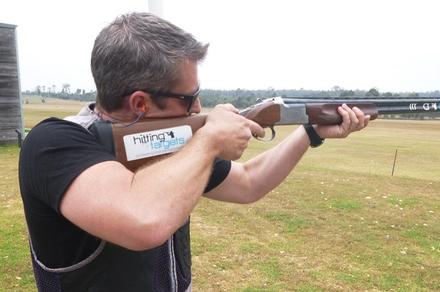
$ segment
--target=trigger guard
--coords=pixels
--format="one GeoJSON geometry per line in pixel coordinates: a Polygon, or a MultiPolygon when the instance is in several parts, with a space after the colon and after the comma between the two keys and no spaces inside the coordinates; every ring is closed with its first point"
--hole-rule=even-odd
{"type": "Polygon", "coordinates": [[[268,128],[271,130],[271,137],[269,138],[261,138],[257,136],[253,136],[258,140],[260,141],[264,141],[266,142],[271,141],[275,138],[276,134],[275,129],[274,131],[274,127],[273,128],[272,126],[268,128]]]}

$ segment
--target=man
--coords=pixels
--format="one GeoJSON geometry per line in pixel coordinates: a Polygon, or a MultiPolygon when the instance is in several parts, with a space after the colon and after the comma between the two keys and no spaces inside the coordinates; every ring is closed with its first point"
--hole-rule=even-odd
{"type": "Polygon", "coordinates": [[[300,127],[277,146],[244,163],[233,162],[242,155],[252,135],[263,136],[263,130],[259,125],[240,116],[232,105],[220,105],[208,114],[206,124],[195,133],[189,143],[175,154],[160,161],[132,172],[115,160],[114,154],[97,140],[95,120],[131,124],[143,117],[152,118],[178,117],[200,112],[199,87],[196,65],[206,56],[207,46],[196,41],[192,36],[166,21],[146,13],[135,13],[119,17],[98,35],[93,48],[91,66],[97,89],[97,103],[86,108],[77,116],[61,120],[53,118],[43,121],[30,132],[22,148],[20,159],[20,184],[29,231],[33,266],[38,288],[42,291],[191,291],[191,265],[189,241],[189,215],[202,195],[217,200],[240,203],[253,203],[274,188],[285,178],[316,139],[345,137],[352,132],[364,128],[370,119],[359,110],[343,106],[338,109],[343,121],[340,125],[328,126],[300,127]]]}

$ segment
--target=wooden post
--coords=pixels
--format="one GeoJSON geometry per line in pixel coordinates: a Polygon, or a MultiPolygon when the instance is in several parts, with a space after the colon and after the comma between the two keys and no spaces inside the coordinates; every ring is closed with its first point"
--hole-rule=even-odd
{"type": "Polygon", "coordinates": [[[392,175],[391,173],[392,177],[394,174],[396,162],[397,156],[397,151],[398,151],[396,148],[395,152],[393,166],[392,171],[392,175]]]}
{"type": "Polygon", "coordinates": [[[0,143],[17,143],[17,131],[23,135],[23,128],[22,107],[20,83],[19,75],[18,60],[15,25],[0,23],[0,143]]]}

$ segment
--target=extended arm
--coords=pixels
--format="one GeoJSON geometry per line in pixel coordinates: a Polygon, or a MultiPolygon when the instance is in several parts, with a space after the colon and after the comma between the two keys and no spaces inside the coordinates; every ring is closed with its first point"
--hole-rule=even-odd
{"type": "MultiPolygon", "coordinates": [[[[304,153],[308,150],[310,141],[303,127],[299,127],[278,145],[244,163],[233,163],[231,171],[225,181],[212,191],[206,194],[207,197],[219,200],[240,203],[247,203],[256,201],[280,184],[296,165],[300,160],[304,153]]],[[[317,126],[315,131],[323,138],[340,138],[345,137],[353,131],[357,131],[363,128],[368,124],[369,116],[365,116],[359,109],[355,108],[352,111],[349,107],[345,106],[337,110],[342,116],[343,121],[341,125],[327,126],[317,126]]]]}

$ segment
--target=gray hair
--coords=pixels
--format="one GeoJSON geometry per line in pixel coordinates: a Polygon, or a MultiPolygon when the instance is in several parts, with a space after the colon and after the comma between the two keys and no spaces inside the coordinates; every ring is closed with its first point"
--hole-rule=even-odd
{"type": "Polygon", "coordinates": [[[143,89],[160,90],[167,90],[177,78],[180,64],[185,61],[191,61],[198,62],[203,60],[207,53],[208,45],[200,43],[190,34],[169,22],[149,13],[133,13],[120,16],[112,23],[102,30],[95,41],[91,59],[91,67],[97,90],[97,102],[104,110],[111,111],[122,108],[123,99],[134,91],[143,89]]]}

